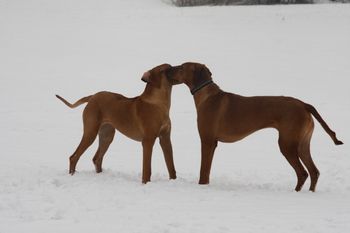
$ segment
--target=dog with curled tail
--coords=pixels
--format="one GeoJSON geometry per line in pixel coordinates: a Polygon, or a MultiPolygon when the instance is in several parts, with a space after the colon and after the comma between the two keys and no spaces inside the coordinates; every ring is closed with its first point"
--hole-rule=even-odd
{"type": "Polygon", "coordinates": [[[171,122],[169,116],[169,112],[171,101],[171,94],[173,82],[167,75],[167,71],[172,67],[167,64],[162,64],[144,73],[142,80],[147,83],[144,92],[139,96],[132,98],[128,98],[120,94],[103,91],[93,95],[82,98],[75,103],[71,104],[63,98],[57,95],[55,96],[69,107],[74,108],[82,104],[87,103],[83,113],[83,135],[80,143],[74,153],[70,156],[69,163],[69,172],[72,176],[75,173],[78,160],[85,151],[94,141],[98,134],[99,137],[99,146],[93,160],[97,174],[102,172],[102,162],[105,154],[114,137],[115,129],[131,139],[142,142],[143,154],[142,183],[148,183],[151,179],[151,165],[152,149],[157,137],[162,148],[170,179],[176,179],[176,173],[173,158],[173,152],[170,138],[171,126],[171,122]]]}

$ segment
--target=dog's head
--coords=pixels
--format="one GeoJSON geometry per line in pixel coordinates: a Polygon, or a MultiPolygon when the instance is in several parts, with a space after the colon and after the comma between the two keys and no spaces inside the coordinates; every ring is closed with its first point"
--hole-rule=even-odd
{"type": "Polygon", "coordinates": [[[186,62],[181,65],[172,67],[168,70],[167,74],[172,81],[176,83],[185,83],[191,90],[203,84],[204,83],[212,80],[211,75],[212,77],[212,74],[208,68],[203,64],[191,62],[186,62]]]}
{"type": "Polygon", "coordinates": [[[172,68],[172,66],[168,64],[164,64],[157,66],[150,70],[145,72],[142,77],[141,80],[154,87],[159,88],[163,85],[167,85],[169,86],[177,84],[174,80],[170,78],[169,73],[172,68]]]}

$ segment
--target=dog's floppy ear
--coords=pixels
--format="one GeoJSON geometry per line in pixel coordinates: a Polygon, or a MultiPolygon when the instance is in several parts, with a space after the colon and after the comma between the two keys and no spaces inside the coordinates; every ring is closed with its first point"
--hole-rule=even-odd
{"type": "Polygon", "coordinates": [[[205,65],[199,65],[201,66],[197,66],[194,73],[194,83],[193,81],[194,87],[201,85],[204,82],[208,80],[211,80],[212,73],[210,71],[205,65]]]}
{"type": "Polygon", "coordinates": [[[161,84],[160,81],[159,74],[154,74],[154,72],[151,73],[151,71],[146,71],[148,72],[145,72],[141,79],[142,81],[146,82],[146,83],[151,85],[151,86],[156,88],[160,88],[161,84]]]}
{"type": "Polygon", "coordinates": [[[202,72],[203,72],[205,73],[201,75],[207,75],[209,77],[213,76],[212,75],[212,74],[208,68],[208,66],[207,68],[204,64],[203,67],[202,72]]]}
{"type": "Polygon", "coordinates": [[[206,78],[207,77],[211,78],[212,74],[208,68],[204,65],[202,67],[200,76],[202,76],[202,78],[206,78]]]}
{"type": "Polygon", "coordinates": [[[147,83],[150,83],[150,78],[151,74],[150,71],[148,71],[144,73],[141,79],[143,81],[147,83]]]}
{"type": "Polygon", "coordinates": [[[174,77],[175,70],[174,67],[170,67],[165,70],[165,74],[167,78],[173,86],[174,85],[179,84],[180,82],[172,77],[174,77]]]}

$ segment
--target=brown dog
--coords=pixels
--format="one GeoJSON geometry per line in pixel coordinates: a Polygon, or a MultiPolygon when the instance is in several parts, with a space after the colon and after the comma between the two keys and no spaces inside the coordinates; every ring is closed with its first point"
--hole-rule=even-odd
{"type": "Polygon", "coordinates": [[[142,182],[146,183],[150,181],[151,173],[151,159],[153,146],[157,137],[159,137],[161,147],[163,151],[170,179],[176,179],[176,173],[174,165],[172,147],[170,138],[171,124],[169,113],[171,99],[172,81],[165,75],[171,66],[167,64],[162,64],[143,74],[142,80],[147,83],[145,90],[141,95],[133,98],[128,98],[116,93],[106,92],[100,92],[96,94],[82,98],[75,103],[71,104],[61,97],[57,95],[56,96],[72,109],[82,104],[87,102],[83,115],[84,132],[81,142],[76,150],[70,158],[69,173],[73,175],[75,171],[77,162],[86,149],[93,143],[98,133],[99,136],[99,146],[93,160],[97,174],[102,172],[102,163],[103,157],[114,137],[116,129],[131,139],[142,142],[143,150],[143,163],[142,182]]]}
{"type": "Polygon", "coordinates": [[[193,94],[197,113],[197,120],[201,143],[201,167],[199,184],[208,184],[213,155],[218,141],[225,142],[235,142],[258,130],[269,127],[276,128],[279,132],[279,146],[282,153],[296,172],[298,180],[295,190],[300,191],[308,175],[301,162],[305,165],[311,177],[310,191],[314,191],[320,174],[311,157],[310,150],[310,140],[313,132],[314,124],[311,115],[315,117],[337,145],[344,144],[336,138],[336,134],[331,130],[313,106],[291,97],[246,97],[222,91],[212,80],[211,73],[208,68],[204,65],[196,63],[185,63],[181,65],[171,68],[169,72],[169,76],[176,81],[187,85],[193,94]]]}

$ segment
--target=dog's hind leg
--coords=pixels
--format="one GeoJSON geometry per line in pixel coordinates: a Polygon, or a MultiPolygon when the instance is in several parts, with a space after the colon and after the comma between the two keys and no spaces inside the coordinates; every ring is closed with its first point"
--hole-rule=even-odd
{"type": "Polygon", "coordinates": [[[316,187],[318,179],[320,174],[312,159],[310,151],[310,142],[313,130],[313,124],[312,126],[303,139],[299,146],[299,156],[303,163],[306,167],[310,175],[311,181],[311,182],[309,190],[313,192],[315,192],[316,187]]]}
{"type": "Polygon", "coordinates": [[[312,159],[310,151],[310,145],[308,142],[307,145],[303,145],[303,147],[301,151],[300,152],[300,158],[310,174],[311,182],[309,190],[313,192],[315,192],[316,187],[318,179],[320,175],[319,171],[315,165],[312,159]]]}
{"type": "Polygon", "coordinates": [[[96,172],[98,173],[102,172],[102,166],[103,158],[110,145],[113,140],[115,133],[115,129],[112,125],[108,124],[105,124],[100,127],[98,135],[99,135],[99,146],[95,155],[93,158],[93,164],[94,162],[96,172]]]}
{"type": "Polygon", "coordinates": [[[94,141],[97,135],[97,131],[98,131],[96,128],[96,132],[90,131],[90,133],[85,133],[84,131],[84,134],[78,147],[71,157],[70,158],[69,174],[73,175],[75,172],[76,165],[78,161],[81,156],[85,151],[94,141]]]}
{"type": "Polygon", "coordinates": [[[75,173],[76,165],[78,161],[81,156],[85,151],[94,141],[97,135],[100,124],[98,113],[92,109],[88,104],[84,110],[83,117],[84,131],[83,136],[79,145],[76,150],[70,158],[69,174],[73,175],[75,173]]]}
{"type": "Polygon", "coordinates": [[[282,153],[285,157],[291,166],[292,166],[296,173],[298,181],[296,186],[295,189],[297,192],[300,191],[306,180],[308,176],[308,174],[300,161],[297,152],[298,154],[298,144],[291,140],[289,140],[280,135],[279,140],[278,139],[280,149],[282,153]]]}

